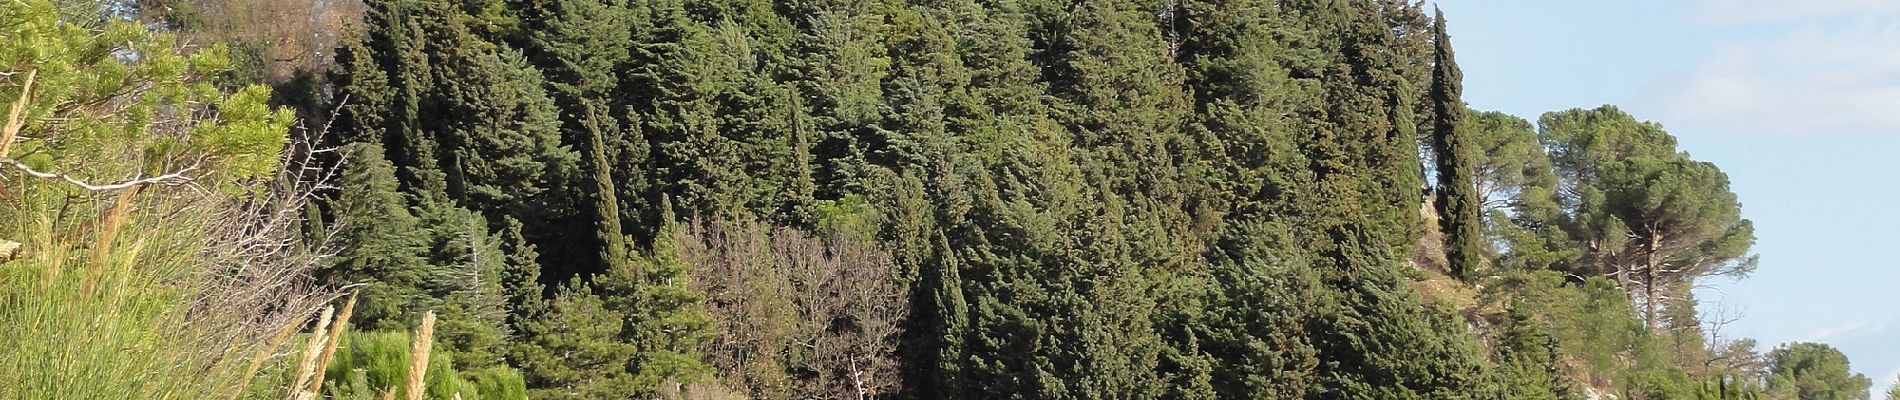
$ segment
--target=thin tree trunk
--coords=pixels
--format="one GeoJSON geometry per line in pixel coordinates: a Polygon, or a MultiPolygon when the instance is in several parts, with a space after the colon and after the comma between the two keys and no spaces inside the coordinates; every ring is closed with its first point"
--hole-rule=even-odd
{"type": "Polygon", "coordinates": [[[1659,317],[1657,307],[1658,291],[1656,283],[1657,271],[1659,267],[1658,252],[1660,238],[1652,227],[1646,249],[1646,266],[1644,270],[1645,316],[1646,327],[1653,332],[1659,327],[1659,317]]]}

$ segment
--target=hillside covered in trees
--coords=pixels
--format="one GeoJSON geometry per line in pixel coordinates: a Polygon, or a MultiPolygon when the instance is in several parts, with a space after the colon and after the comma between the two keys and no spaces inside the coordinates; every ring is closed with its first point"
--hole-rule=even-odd
{"type": "Polygon", "coordinates": [[[1871,382],[1826,344],[1762,345],[1722,334],[1720,316],[1698,315],[1693,288],[1703,278],[1744,276],[1754,269],[1754,230],[1721,168],[1691,157],[1662,126],[1609,106],[1553,111],[1533,120],[1467,108],[1446,15],[1408,0],[138,0],[0,0],[0,218],[0,360],[0,398],[587,399],[1869,399],[1871,382]]]}

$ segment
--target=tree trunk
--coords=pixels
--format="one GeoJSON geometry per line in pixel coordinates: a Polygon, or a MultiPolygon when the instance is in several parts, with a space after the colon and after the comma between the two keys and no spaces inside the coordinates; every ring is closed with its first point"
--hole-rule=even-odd
{"type": "Polygon", "coordinates": [[[1644,284],[1644,302],[1646,327],[1653,331],[1657,329],[1659,324],[1659,317],[1657,307],[1658,291],[1656,283],[1657,271],[1659,267],[1658,250],[1661,239],[1651,228],[1646,249],[1645,259],[1646,263],[1643,274],[1644,284]]]}

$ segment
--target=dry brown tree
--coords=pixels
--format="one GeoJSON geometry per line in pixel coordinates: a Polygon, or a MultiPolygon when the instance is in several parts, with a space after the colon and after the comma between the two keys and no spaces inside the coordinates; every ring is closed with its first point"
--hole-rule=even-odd
{"type": "Polygon", "coordinates": [[[708,360],[727,373],[723,378],[758,398],[869,399],[898,389],[896,347],[902,321],[909,312],[907,289],[894,274],[893,257],[862,235],[836,234],[818,238],[796,229],[769,226],[747,218],[734,221],[696,222],[675,236],[682,258],[691,265],[696,287],[708,295],[706,306],[715,319],[719,335],[707,349],[708,360]]]}

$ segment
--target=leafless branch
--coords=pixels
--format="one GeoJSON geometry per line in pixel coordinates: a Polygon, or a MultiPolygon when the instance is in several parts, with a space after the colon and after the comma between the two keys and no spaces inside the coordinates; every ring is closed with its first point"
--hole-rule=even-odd
{"type": "Polygon", "coordinates": [[[873,243],[840,235],[819,238],[791,228],[772,228],[756,221],[742,220],[694,224],[677,239],[683,257],[693,269],[695,288],[705,292],[721,333],[707,352],[714,364],[731,373],[727,380],[743,386],[755,396],[836,399],[874,398],[897,390],[895,344],[909,310],[904,287],[891,275],[893,259],[873,243]],[[789,369],[812,372],[809,378],[778,376],[789,369]],[[803,349],[788,355],[783,348],[803,349]],[[783,386],[790,379],[792,387],[783,386]]]}
{"type": "Polygon", "coordinates": [[[21,87],[21,91],[16,101],[11,105],[6,122],[0,128],[0,157],[7,157],[12,144],[17,137],[25,122],[23,116],[37,73],[37,69],[26,71],[27,75],[21,87]]]}
{"type": "Polygon", "coordinates": [[[40,178],[62,180],[87,191],[112,191],[153,184],[168,186],[178,186],[191,184],[193,178],[187,175],[200,167],[201,162],[182,169],[161,175],[147,178],[136,177],[132,179],[108,184],[92,184],[64,173],[41,172],[15,159],[0,157],[0,163],[8,164],[27,175],[40,178]]]}

